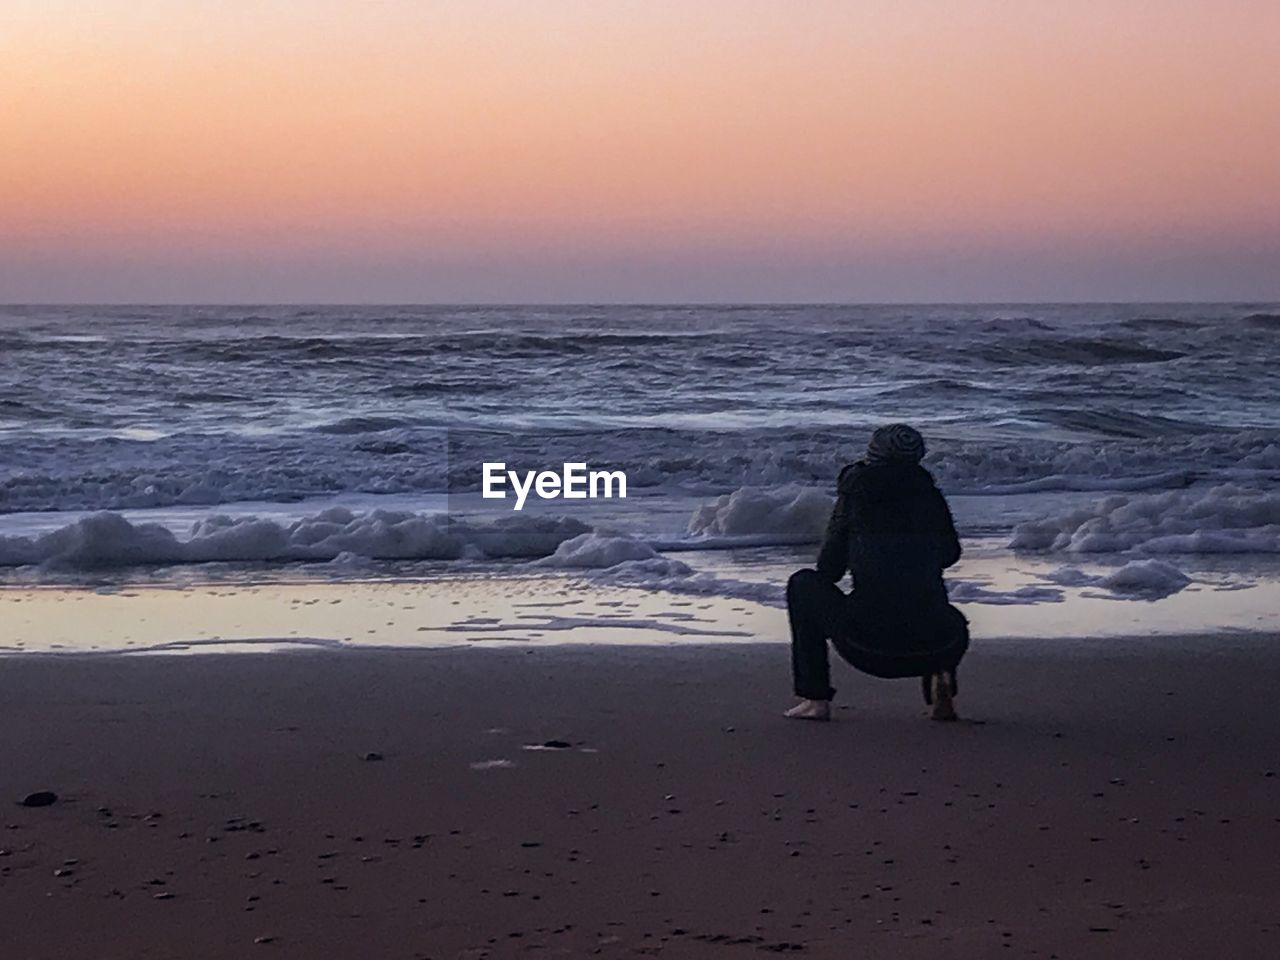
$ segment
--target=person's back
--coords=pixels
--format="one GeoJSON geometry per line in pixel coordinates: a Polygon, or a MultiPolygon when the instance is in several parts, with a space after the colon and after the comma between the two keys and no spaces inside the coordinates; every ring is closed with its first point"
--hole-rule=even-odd
{"type": "Polygon", "coordinates": [[[859,462],[846,467],[840,474],[837,503],[817,563],[818,573],[835,584],[849,571],[854,588],[851,597],[854,619],[864,643],[889,648],[928,646],[947,599],[941,571],[959,560],[960,546],[949,509],[927,470],[911,461],[859,462]]]}
{"type": "Polygon", "coordinates": [[[956,668],[969,643],[966,619],[948,603],[941,572],[959,560],[960,547],[950,510],[928,471],[919,464],[924,452],[923,438],[912,428],[898,423],[875,431],[864,459],[843,468],[838,479],[836,501],[815,569],[798,571],[788,584],[788,608],[792,629],[793,672],[796,692],[804,701],[786,715],[804,719],[827,719],[834,689],[830,687],[826,643],[829,638],[844,660],[870,675],[888,678],[916,676],[923,679],[928,702],[936,692],[935,719],[951,719],[956,668]],[[850,572],[854,591],[846,596],[836,585],[850,572]]]}

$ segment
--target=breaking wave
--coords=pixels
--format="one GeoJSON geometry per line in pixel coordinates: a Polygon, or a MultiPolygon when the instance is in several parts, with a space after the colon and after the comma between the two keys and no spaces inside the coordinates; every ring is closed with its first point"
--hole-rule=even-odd
{"type": "Polygon", "coordinates": [[[0,566],[37,565],[51,569],[92,570],[126,567],[229,562],[325,562],[352,557],[382,560],[445,560],[528,559],[549,555],[566,540],[590,530],[586,524],[570,518],[514,516],[487,523],[467,523],[444,515],[378,511],[358,515],[338,507],[290,523],[248,516],[235,517],[214,515],[196,522],[184,540],[159,523],[134,523],[119,514],[107,512],[90,515],[48,534],[34,537],[0,537],[0,566]]]}

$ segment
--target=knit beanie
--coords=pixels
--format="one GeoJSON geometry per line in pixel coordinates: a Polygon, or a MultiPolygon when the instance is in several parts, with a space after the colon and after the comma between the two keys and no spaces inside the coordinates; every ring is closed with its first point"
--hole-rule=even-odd
{"type": "Polygon", "coordinates": [[[867,448],[865,459],[869,464],[882,464],[892,462],[905,462],[918,463],[925,455],[925,443],[920,433],[910,426],[903,424],[892,424],[878,428],[874,431],[867,448]]]}

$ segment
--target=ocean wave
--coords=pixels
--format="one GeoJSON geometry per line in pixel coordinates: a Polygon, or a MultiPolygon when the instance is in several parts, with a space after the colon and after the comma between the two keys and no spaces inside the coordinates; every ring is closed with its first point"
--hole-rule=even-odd
{"type": "Polygon", "coordinates": [[[86,335],[44,335],[18,332],[0,336],[0,352],[50,352],[75,351],[79,348],[98,348],[109,342],[105,337],[86,335]]]}
{"type": "Polygon", "coordinates": [[[474,492],[483,461],[503,460],[522,471],[582,460],[627,472],[630,487],[726,494],[740,487],[810,486],[829,491],[840,466],[860,455],[872,426],[897,419],[918,424],[930,442],[926,464],[946,491],[996,495],[1043,490],[1161,489],[1226,480],[1262,484],[1280,479],[1280,413],[1269,395],[1277,364],[1273,303],[1230,305],[674,307],[133,307],[0,307],[0,341],[40,348],[0,350],[0,381],[8,382],[0,457],[0,511],[106,510],[384,493],[474,492]]]}
{"type": "Polygon", "coordinates": [[[1185,351],[1151,346],[1136,340],[1128,340],[1093,338],[1037,338],[1021,344],[999,343],[977,344],[963,349],[965,353],[989,363],[997,365],[1029,365],[1033,366],[1066,365],[1091,366],[1162,363],[1183,358],[1188,355],[1185,351]]]}
{"type": "Polygon", "coordinates": [[[1200,329],[1204,327],[1208,321],[1201,319],[1183,318],[1159,316],[1139,316],[1141,317],[1128,318],[1120,321],[1120,326],[1138,329],[1148,329],[1160,331],[1187,331],[1200,329]]]}
{"type": "Polygon", "coordinates": [[[397,398],[442,397],[501,393],[507,389],[507,385],[488,379],[455,379],[421,380],[389,385],[379,391],[382,395],[397,398]]]}
{"type": "Polygon", "coordinates": [[[705,366],[720,367],[735,369],[762,367],[768,366],[770,359],[750,350],[736,349],[722,352],[714,351],[705,352],[698,358],[698,362],[705,366]]]}
{"type": "Polygon", "coordinates": [[[926,398],[933,399],[949,397],[970,397],[989,396],[999,393],[998,388],[993,385],[957,379],[952,377],[940,377],[920,380],[886,388],[881,395],[908,398],[926,398]]]}
{"type": "Polygon", "coordinates": [[[1216,429],[1213,424],[1160,414],[1107,407],[1080,408],[1031,406],[1020,412],[1022,418],[1053,424],[1076,431],[1111,437],[1141,439],[1156,436],[1182,436],[1212,432],[1216,429]]]}
{"type": "Polygon", "coordinates": [[[1270,313],[1253,313],[1244,318],[1245,323],[1268,329],[1280,328],[1280,314],[1270,313]]]}
{"type": "Polygon", "coordinates": [[[370,453],[382,456],[391,456],[412,455],[413,447],[408,443],[393,439],[387,439],[376,437],[366,439],[361,439],[354,444],[354,449],[362,453],[370,453]]]}
{"type": "Polygon", "coordinates": [[[158,523],[135,523],[118,514],[106,512],[90,515],[50,533],[35,537],[0,537],[0,567],[39,566],[51,569],[81,571],[123,567],[232,562],[328,562],[351,556],[380,560],[442,560],[527,559],[551,555],[562,542],[589,531],[589,526],[573,518],[513,516],[486,523],[468,523],[445,515],[382,511],[357,514],[340,507],[289,523],[255,517],[214,515],[196,522],[185,540],[158,523]]]}
{"type": "Polygon", "coordinates": [[[1051,475],[1028,480],[1005,483],[988,483],[971,488],[959,487],[951,492],[991,496],[1051,492],[1114,492],[1177,488],[1189,486],[1197,479],[1197,474],[1189,469],[1147,475],[1097,478],[1062,474],[1051,475]]]}
{"type": "Polygon", "coordinates": [[[570,328],[562,331],[539,333],[526,332],[486,331],[443,337],[436,342],[435,349],[440,352],[487,356],[500,360],[516,360],[582,356],[591,355],[599,360],[635,348],[651,348],[685,344],[705,336],[697,331],[641,333],[603,330],[586,332],[570,328]]]}
{"type": "Polygon", "coordinates": [[[177,403],[192,404],[230,404],[250,402],[255,399],[244,394],[213,391],[186,391],[175,394],[174,399],[177,403]]]}
{"type": "MultiPolygon", "coordinates": [[[[290,501],[348,493],[400,495],[479,491],[482,462],[505,461],[511,469],[528,470],[587,459],[593,466],[624,470],[633,489],[669,488],[719,494],[745,487],[775,488],[791,485],[831,492],[840,467],[861,455],[866,433],[854,429],[705,431],[656,428],[517,433],[408,426],[404,418],[355,416],[329,421],[302,435],[239,436],[232,434],[187,433],[147,440],[63,436],[0,444],[0,512],[113,510],[246,501],[290,501]]],[[[994,496],[1051,491],[1119,491],[1181,489],[1191,484],[1227,481],[1264,486],[1280,479],[1280,433],[1246,430],[1081,443],[1050,441],[931,441],[926,464],[945,492],[994,496]]]]}
{"type": "Polygon", "coordinates": [[[357,416],[350,417],[313,427],[312,430],[317,433],[339,435],[345,435],[369,433],[380,433],[395,429],[404,427],[408,425],[404,420],[392,417],[357,416]]]}
{"type": "MultiPolygon", "coordinates": [[[[602,358],[635,348],[657,349],[678,345],[701,335],[695,332],[646,333],[568,330],[542,333],[487,330],[463,332],[440,330],[425,332],[398,331],[318,335],[293,335],[275,332],[253,335],[239,334],[232,340],[197,339],[189,337],[122,340],[109,345],[114,349],[131,349],[145,354],[151,362],[170,361],[262,366],[286,363],[308,366],[383,363],[464,357],[485,358],[491,362],[598,355],[602,358]]],[[[17,344],[30,349],[34,343],[17,344]]]]}
{"type": "Polygon", "coordinates": [[[62,416],[60,412],[47,409],[27,400],[0,398],[0,418],[12,419],[16,422],[29,421],[46,421],[55,420],[62,416]]]}

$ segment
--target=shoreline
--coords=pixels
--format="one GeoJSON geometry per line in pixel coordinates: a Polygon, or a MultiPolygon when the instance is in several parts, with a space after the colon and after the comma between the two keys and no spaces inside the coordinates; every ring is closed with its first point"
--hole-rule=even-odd
{"type": "MultiPolygon", "coordinates": [[[[572,571],[487,573],[413,578],[212,580],[198,583],[0,585],[0,658],[27,653],[126,653],[180,648],[222,652],[257,649],[263,646],[396,649],[516,644],[527,646],[787,642],[785,610],[753,598],[780,592],[796,561],[737,562],[722,557],[707,581],[692,577],[689,586],[717,591],[726,586],[742,595],[686,592],[612,584],[572,571]]],[[[1032,562],[977,556],[962,560],[961,576],[949,580],[1006,602],[954,602],[969,619],[974,637],[1062,645],[1080,639],[1142,636],[1168,638],[1214,634],[1265,634],[1276,629],[1280,579],[1256,578],[1243,589],[1201,581],[1160,600],[1118,599],[1091,588],[1055,587],[1059,600],[1022,600],[1017,593],[1036,583],[1032,562]]]]}

